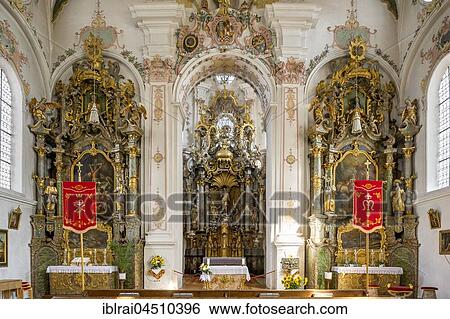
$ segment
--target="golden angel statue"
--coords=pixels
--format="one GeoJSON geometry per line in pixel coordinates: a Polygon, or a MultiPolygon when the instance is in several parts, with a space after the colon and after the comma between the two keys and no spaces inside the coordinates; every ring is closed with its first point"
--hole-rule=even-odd
{"type": "Polygon", "coordinates": [[[393,212],[398,213],[404,213],[406,209],[405,205],[405,201],[406,195],[404,190],[401,186],[401,182],[399,180],[395,180],[397,181],[394,181],[394,188],[392,192],[392,204],[393,212]]]}

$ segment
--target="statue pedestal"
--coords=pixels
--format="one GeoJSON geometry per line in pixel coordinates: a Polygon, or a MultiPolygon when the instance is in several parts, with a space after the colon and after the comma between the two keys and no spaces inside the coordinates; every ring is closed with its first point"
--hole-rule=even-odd
{"type": "MultiPolygon", "coordinates": [[[[272,282],[272,286],[267,283],[269,288],[284,289],[281,282],[283,278],[284,274],[282,267],[282,258],[286,258],[291,257],[299,258],[299,264],[300,266],[298,271],[302,277],[305,275],[305,269],[303,265],[305,264],[305,238],[296,234],[280,234],[276,239],[274,244],[276,248],[275,252],[276,252],[275,258],[276,262],[276,280],[274,286],[272,282]]],[[[271,271],[270,269],[266,271],[271,271]]]]}
{"type": "Polygon", "coordinates": [[[176,245],[172,242],[160,242],[152,244],[147,242],[144,248],[144,289],[161,290],[175,290],[180,288],[182,284],[182,275],[177,274],[174,270],[181,271],[181,266],[175,264],[178,255],[182,253],[176,252],[176,245]],[[156,255],[162,256],[166,262],[162,269],[154,270],[151,269],[149,263],[151,258],[156,255]]]}

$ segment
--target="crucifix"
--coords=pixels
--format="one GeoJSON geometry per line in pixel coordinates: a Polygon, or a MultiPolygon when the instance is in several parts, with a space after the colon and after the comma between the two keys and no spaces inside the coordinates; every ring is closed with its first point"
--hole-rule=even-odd
{"type": "Polygon", "coordinates": [[[82,178],[82,169],[83,165],[80,160],[75,166],[77,166],[78,174],[78,181],[81,182],[82,178]]]}

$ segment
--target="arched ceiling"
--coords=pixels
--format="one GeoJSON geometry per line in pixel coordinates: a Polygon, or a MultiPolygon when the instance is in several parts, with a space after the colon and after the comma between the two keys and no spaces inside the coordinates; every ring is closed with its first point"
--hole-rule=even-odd
{"type": "MultiPolygon", "coordinates": [[[[63,9],[69,2],[71,0],[51,0],[52,12],[52,22],[56,21],[57,18],[63,9]]],[[[398,11],[397,0],[380,0],[386,4],[389,11],[393,13],[396,18],[398,18],[398,11]]],[[[247,0],[247,2],[259,8],[264,7],[264,5],[274,3],[280,0],[247,0]]],[[[177,0],[178,3],[184,4],[190,6],[195,5],[196,7],[200,7],[201,0],[177,0]]],[[[231,0],[231,4],[237,8],[239,0],[231,0]]],[[[218,4],[218,0],[212,0],[217,4],[218,4]]]]}

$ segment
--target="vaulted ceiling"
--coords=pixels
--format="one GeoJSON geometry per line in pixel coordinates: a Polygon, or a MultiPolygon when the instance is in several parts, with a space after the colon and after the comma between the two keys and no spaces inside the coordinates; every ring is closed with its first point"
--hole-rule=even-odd
{"type": "MultiPolygon", "coordinates": [[[[70,0],[52,0],[52,22],[56,21],[58,16],[66,5],[68,4],[70,0]]],[[[386,4],[388,10],[398,19],[398,13],[397,0],[380,0],[386,4]]],[[[280,0],[247,0],[247,2],[251,3],[257,7],[262,7],[266,4],[274,3],[280,0]]],[[[177,2],[189,5],[193,5],[199,6],[202,0],[177,0],[177,2]]],[[[239,0],[231,0],[232,4],[237,7],[239,0]]],[[[218,4],[218,0],[212,0],[217,4],[218,4]]]]}

